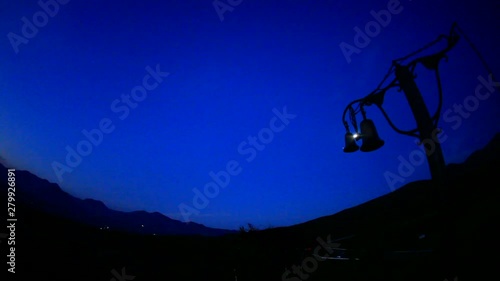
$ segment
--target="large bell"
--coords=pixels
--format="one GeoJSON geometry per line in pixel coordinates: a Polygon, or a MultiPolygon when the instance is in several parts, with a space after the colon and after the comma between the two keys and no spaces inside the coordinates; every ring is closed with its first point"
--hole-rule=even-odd
{"type": "Polygon", "coordinates": [[[374,124],[372,120],[368,119],[364,119],[361,123],[360,125],[361,129],[361,133],[362,143],[360,150],[364,152],[368,152],[373,151],[378,149],[384,145],[384,141],[380,139],[377,132],[374,124]]]}
{"type": "Polygon", "coordinates": [[[345,146],[343,149],[344,152],[348,153],[357,151],[359,148],[359,147],[356,143],[355,139],[352,133],[348,132],[345,135],[345,146]]]}

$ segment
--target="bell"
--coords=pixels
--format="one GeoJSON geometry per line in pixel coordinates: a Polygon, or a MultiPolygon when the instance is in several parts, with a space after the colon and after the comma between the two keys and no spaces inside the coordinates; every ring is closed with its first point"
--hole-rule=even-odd
{"type": "Polygon", "coordinates": [[[345,146],[343,149],[344,152],[348,153],[357,151],[359,148],[359,147],[356,143],[355,139],[352,133],[348,132],[345,135],[345,146]]]}
{"type": "Polygon", "coordinates": [[[377,132],[374,124],[372,120],[368,119],[364,119],[361,123],[360,125],[361,129],[361,133],[362,143],[360,150],[364,152],[368,152],[373,151],[378,149],[384,145],[384,141],[380,139],[377,132]]]}

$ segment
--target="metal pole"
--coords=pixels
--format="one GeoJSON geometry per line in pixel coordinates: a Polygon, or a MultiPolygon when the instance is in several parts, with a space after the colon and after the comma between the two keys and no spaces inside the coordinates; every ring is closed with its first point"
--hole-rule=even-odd
{"type": "Polygon", "coordinates": [[[424,145],[431,174],[433,181],[437,184],[438,190],[438,194],[442,207],[441,227],[442,235],[440,243],[437,247],[437,253],[441,260],[443,273],[446,278],[456,275],[455,249],[456,245],[454,229],[452,223],[452,210],[448,196],[446,196],[446,188],[443,187],[447,185],[445,174],[445,163],[440,144],[436,137],[437,132],[421,94],[414,80],[413,75],[408,66],[403,66],[396,64],[395,73],[405,94],[412,111],[415,118],[420,135],[420,140],[424,145]]]}
{"type": "Polygon", "coordinates": [[[414,80],[413,75],[408,66],[403,66],[399,64],[395,64],[395,74],[400,83],[401,88],[404,92],[413,114],[416,121],[418,130],[420,134],[420,141],[424,146],[429,166],[432,179],[439,184],[444,184],[445,178],[445,162],[440,144],[437,138],[438,131],[434,124],[421,94],[414,80]]]}

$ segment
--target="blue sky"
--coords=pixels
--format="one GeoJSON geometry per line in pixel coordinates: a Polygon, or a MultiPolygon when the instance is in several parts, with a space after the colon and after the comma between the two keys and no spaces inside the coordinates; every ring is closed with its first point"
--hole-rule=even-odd
{"type": "MultiPolygon", "coordinates": [[[[499,76],[498,3],[466,1],[357,1],[231,1],[154,1],[40,1],[1,2],[0,32],[5,35],[0,42],[2,58],[0,81],[0,154],[11,167],[28,170],[59,185],[75,197],[99,199],[112,209],[157,211],[183,221],[180,205],[192,209],[188,219],[211,227],[232,228],[251,223],[259,227],[291,225],[334,213],[390,192],[406,183],[430,177],[427,162],[415,166],[412,172],[392,188],[384,176],[388,171],[397,174],[399,164],[418,148],[414,138],[395,133],[375,107],[366,107],[368,117],[374,121],[385,146],[371,153],[343,154],[345,130],[341,119],[344,108],[351,101],[365,96],[377,87],[394,59],[407,55],[449,31],[453,22],[457,22],[480,52],[495,74],[499,76]],[[355,47],[356,26],[363,30],[375,20],[372,12],[389,11],[391,17],[359,52],[346,57],[339,46],[343,42],[355,47]],[[192,201],[213,179],[210,174],[229,170],[235,175],[229,175],[229,183],[196,203],[192,201]],[[67,162],[68,149],[83,152],[79,161],[67,162]],[[93,145],[82,131],[93,132],[93,145]],[[250,138],[257,137],[258,144],[252,147],[250,138]],[[284,109],[291,118],[282,121],[284,109]]],[[[438,122],[447,137],[442,147],[446,163],[461,162],[473,151],[485,145],[500,128],[497,91],[481,92],[483,99],[474,98],[479,76],[488,79],[488,73],[466,41],[462,38],[440,67],[444,95],[442,113],[448,115],[438,122]],[[469,109],[460,113],[455,109],[466,102],[469,109]]],[[[403,94],[392,89],[385,97],[384,108],[398,128],[411,129],[416,125],[403,94]]],[[[436,80],[432,72],[418,67],[416,80],[432,114],[437,106],[436,80]]]]}

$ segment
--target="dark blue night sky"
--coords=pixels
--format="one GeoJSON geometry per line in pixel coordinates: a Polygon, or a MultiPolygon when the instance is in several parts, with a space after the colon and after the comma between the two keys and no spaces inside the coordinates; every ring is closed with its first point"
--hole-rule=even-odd
{"type": "MultiPolygon", "coordinates": [[[[101,200],[110,208],[127,211],[138,210],[157,211],[175,219],[194,221],[208,226],[234,229],[249,222],[260,228],[291,225],[334,213],[385,194],[411,181],[430,178],[429,169],[425,161],[400,177],[405,181],[387,182],[387,172],[398,175],[398,166],[418,148],[414,139],[394,132],[376,107],[367,107],[367,116],[374,121],[385,146],[371,153],[343,153],[345,127],[342,122],[342,113],[347,104],[370,93],[382,80],[393,60],[411,53],[443,34],[448,34],[453,23],[457,23],[475,45],[495,74],[499,75],[499,3],[492,1],[343,1],[255,1],[245,0],[49,1],[2,1],[0,30],[3,35],[0,45],[0,155],[10,167],[27,170],[60,185],[62,189],[77,197],[101,200]],[[367,26],[375,27],[363,43],[356,29],[364,31],[367,26]],[[344,53],[341,45],[356,48],[354,53],[344,53]]],[[[500,130],[499,91],[486,85],[476,91],[489,74],[473,50],[462,37],[440,66],[444,94],[440,126],[444,132],[443,151],[447,163],[461,162],[475,150],[482,147],[500,130]]],[[[386,93],[384,107],[397,127],[412,129],[416,124],[402,92],[395,90],[386,93]]],[[[422,67],[416,69],[417,81],[431,112],[436,110],[438,99],[435,75],[422,67]]],[[[438,45],[428,52],[440,50],[444,45],[438,45]]]]}

